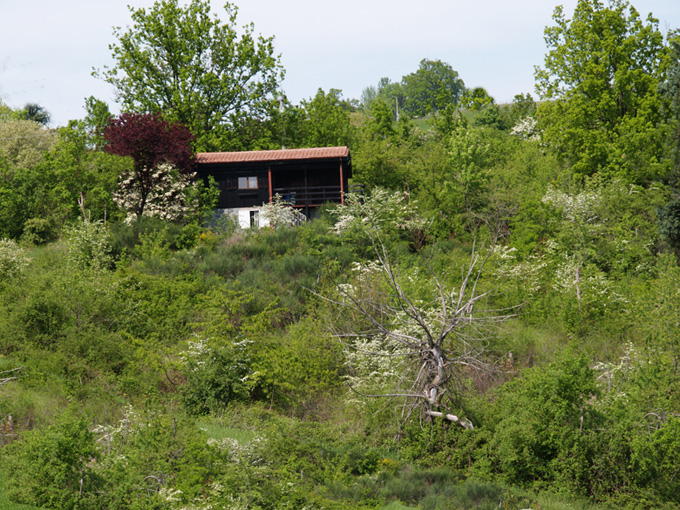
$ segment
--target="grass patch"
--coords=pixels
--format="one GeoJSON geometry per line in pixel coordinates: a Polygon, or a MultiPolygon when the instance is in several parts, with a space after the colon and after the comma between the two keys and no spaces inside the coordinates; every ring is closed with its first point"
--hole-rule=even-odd
{"type": "Polygon", "coordinates": [[[220,440],[228,438],[236,440],[243,447],[258,436],[253,431],[225,426],[214,421],[200,420],[197,424],[198,428],[206,433],[211,438],[219,441],[220,440]]]}

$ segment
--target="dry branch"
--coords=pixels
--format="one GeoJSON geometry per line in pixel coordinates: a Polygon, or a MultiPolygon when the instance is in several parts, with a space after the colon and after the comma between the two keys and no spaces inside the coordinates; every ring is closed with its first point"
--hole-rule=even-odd
{"type": "Polygon", "coordinates": [[[462,371],[471,369],[483,372],[493,371],[493,366],[485,361],[483,357],[491,327],[512,317],[512,309],[490,310],[477,309],[480,301],[488,297],[495,290],[482,290],[481,281],[483,270],[493,250],[489,248],[483,256],[474,245],[468,264],[462,268],[461,281],[457,289],[448,289],[433,269],[429,261],[425,259],[433,298],[427,303],[420,302],[403,286],[379,233],[368,232],[383,287],[363,282],[368,287],[357,289],[351,286],[336,284],[336,296],[316,295],[337,307],[342,312],[339,317],[353,319],[362,326],[351,324],[333,332],[346,346],[365,355],[380,357],[400,357],[404,359],[398,385],[391,391],[370,395],[351,389],[364,397],[402,398],[409,415],[417,408],[428,417],[443,417],[466,428],[474,428],[470,421],[448,412],[445,396],[451,385],[462,379],[462,371]],[[356,339],[382,339],[393,348],[384,352],[374,349],[361,350],[356,339]]]}

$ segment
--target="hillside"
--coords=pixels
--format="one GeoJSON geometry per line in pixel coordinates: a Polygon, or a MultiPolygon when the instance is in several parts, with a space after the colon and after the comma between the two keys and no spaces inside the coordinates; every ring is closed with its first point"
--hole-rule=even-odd
{"type": "Polygon", "coordinates": [[[449,63],[427,59],[396,83],[385,77],[354,101],[332,88],[294,106],[278,88],[284,73],[272,39],[234,30],[236,7],[228,3],[229,22],[210,15],[210,2],[162,0],[148,10],[131,8],[133,25],[115,32],[114,66],[97,73],[116,88],[125,113],[113,116],[105,102],[89,97],[85,117],[51,130],[48,111],[36,103],[16,110],[0,104],[0,509],[55,508],[62,509],[518,509],[679,508],[680,367],[680,41],[675,32],[662,34],[654,17],[643,20],[629,3],[580,0],[571,18],[558,7],[546,32],[547,54],[535,73],[538,99],[523,93],[500,105],[480,87],[469,89],[449,63]],[[243,153],[228,170],[224,159],[197,176],[196,153],[257,151],[262,157],[257,170],[243,153]],[[298,156],[271,171],[268,149],[298,156]],[[305,203],[308,189],[326,187],[321,202],[305,203]]]}

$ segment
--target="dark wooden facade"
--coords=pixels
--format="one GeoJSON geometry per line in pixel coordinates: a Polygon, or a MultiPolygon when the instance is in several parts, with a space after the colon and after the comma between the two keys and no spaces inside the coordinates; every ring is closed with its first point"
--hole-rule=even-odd
{"type": "Polygon", "coordinates": [[[220,194],[218,208],[231,210],[256,207],[270,201],[275,194],[279,194],[296,208],[301,208],[310,217],[311,209],[327,203],[342,203],[348,188],[348,180],[351,176],[351,159],[348,147],[331,147],[327,148],[287,149],[266,151],[203,153],[197,154],[197,173],[200,178],[213,177],[219,186],[220,194]]]}

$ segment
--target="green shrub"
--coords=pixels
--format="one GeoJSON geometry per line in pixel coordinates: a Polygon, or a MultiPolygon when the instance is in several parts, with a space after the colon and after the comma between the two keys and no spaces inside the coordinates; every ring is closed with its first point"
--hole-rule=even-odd
{"type": "Polygon", "coordinates": [[[41,293],[34,293],[29,296],[26,302],[19,311],[19,319],[24,325],[26,336],[39,346],[53,348],[58,340],[63,337],[66,327],[70,321],[69,314],[63,298],[57,291],[45,291],[41,293]]]}
{"type": "Polygon", "coordinates": [[[253,375],[248,354],[248,343],[244,341],[215,348],[209,348],[204,341],[190,342],[190,348],[183,353],[185,374],[187,382],[182,388],[182,402],[188,413],[196,415],[205,414],[222,410],[230,403],[247,400],[250,396],[250,386],[247,381],[253,375]]]}
{"type": "Polygon", "coordinates": [[[599,393],[594,372],[589,366],[585,356],[575,356],[568,352],[557,361],[546,366],[525,370],[522,377],[505,384],[499,391],[498,411],[500,420],[495,424],[494,434],[489,445],[489,450],[498,473],[506,482],[525,487],[547,487],[551,485],[568,493],[587,494],[594,482],[590,468],[596,453],[597,431],[602,422],[602,417],[592,403],[599,393]]]}
{"type": "Polygon", "coordinates": [[[66,509],[95,509],[96,491],[103,483],[90,466],[99,456],[93,436],[84,420],[74,418],[67,413],[60,421],[44,430],[36,430],[24,433],[21,440],[13,443],[2,451],[4,469],[7,474],[6,492],[9,498],[14,501],[49,508],[66,509]]]}
{"type": "Polygon", "coordinates": [[[24,229],[21,237],[22,241],[36,245],[42,245],[54,240],[56,236],[55,228],[52,222],[43,218],[30,218],[24,224],[24,229]]]}
{"type": "Polygon", "coordinates": [[[66,229],[66,235],[69,257],[76,267],[81,268],[105,269],[110,267],[112,263],[111,250],[108,232],[105,226],[100,222],[80,221],[66,229]]]}

